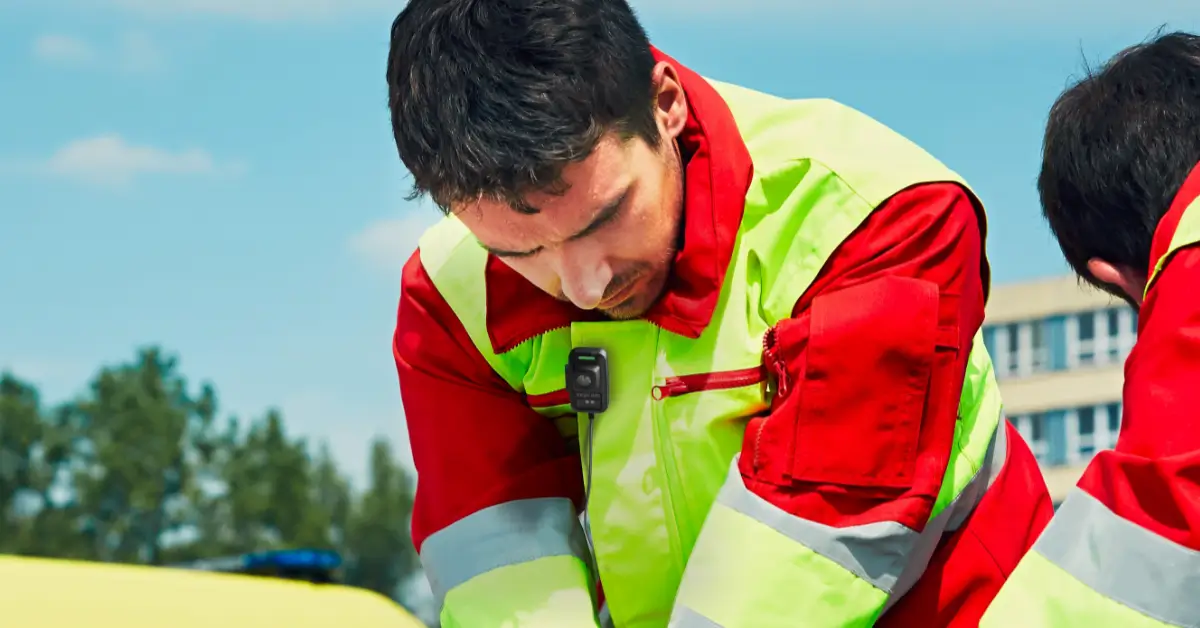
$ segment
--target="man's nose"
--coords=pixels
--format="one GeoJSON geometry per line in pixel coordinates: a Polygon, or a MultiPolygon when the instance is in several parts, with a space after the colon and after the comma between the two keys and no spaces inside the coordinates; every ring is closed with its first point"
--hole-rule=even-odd
{"type": "Polygon", "coordinates": [[[568,259],[563,260],[560,274],[561,288],[565,296],[577,307],[584,310],[589,310],[597,308],[603,299],[605,292],[613,277],[612,270],[606,262],[594,258],[590,259],[568,259]]]}

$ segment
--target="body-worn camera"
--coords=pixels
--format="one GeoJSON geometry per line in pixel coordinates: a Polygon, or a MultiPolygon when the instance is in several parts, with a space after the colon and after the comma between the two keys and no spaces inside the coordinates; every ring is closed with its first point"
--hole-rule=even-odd
{"type": "Polygon", "coordinates": [[[609,402],[609,389],[607,357],[605,351],[599,348],[577,347],[570,352],[566,368],[566,385],[572,410],[576,412],[599,413],[607,409],[609,402]]]}

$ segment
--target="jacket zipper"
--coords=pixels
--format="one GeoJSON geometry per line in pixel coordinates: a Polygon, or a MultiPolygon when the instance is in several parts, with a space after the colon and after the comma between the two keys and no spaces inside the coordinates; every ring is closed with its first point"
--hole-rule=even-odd
{"type": "Polygon", "coordinates": [[[701,391],[737,388],[763,382],[766,378],[766,370],[761,366],[742,369],[717,372],[696,374],[666,378],[663,384],[654,386],[652,390],[652,397],[656,400],[660,400],[701,391]]]}
{"type": "MultiPolygon", "coordinates": [[[[782,358],[779,354],[777,328],[773,326],[763,336],[763,357],[764,369],[769,371],[775,378],[775,389],[771,400],[771,404],[786,397],[790,389],[790,384],[786,368],[782,358]]],[[[761,439],[766,423],[772,419],[769,413],[764,420],[758,427],[754,440],[754,449],[751,468],[760,469],[760,464],[761,439]]]]}
{"type": "Polygon", "coordinates": [[[774,396],[778,398],[784,398],[790,389],[787,371],[782,358],[778,353],[778,340],[776,327],[770,327],[763,338],[763,360],[764,366],[775,378],[775,387],[774,396]]]}

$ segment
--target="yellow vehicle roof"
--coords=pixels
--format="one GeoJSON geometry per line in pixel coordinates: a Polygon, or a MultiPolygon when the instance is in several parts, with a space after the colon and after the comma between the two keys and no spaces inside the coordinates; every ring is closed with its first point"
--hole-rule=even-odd
{"type": "Polygon", "coordinates": [[[5,556],[0,558],[0,625],[11,628],[260,628],[276,626],[291,628],[334,628],[347,625],[357,628],[424,628],[423,624],[393,601],[367,590],[335,585],[318,585],[272,578],[173,569],[5,556]]]}

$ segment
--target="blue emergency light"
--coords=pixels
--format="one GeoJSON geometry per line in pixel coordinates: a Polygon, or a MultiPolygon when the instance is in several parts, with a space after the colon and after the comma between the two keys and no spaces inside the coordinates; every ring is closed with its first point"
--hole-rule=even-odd
{"type": "Polygon", "coordinates": [[[180,568],[224,572],[241,573],[280,570],[294,570],[331,572],[341,566],[342,558],[337,552],[329,550],[305,549],[289,549],[249,553],[241,555],[199,560],[174,566],[180,568]]]}
{"type": "Polygon", "coordinates": [[[243,556],[244,569],[270,568],[301,569],[316,569],[331,570],[336,569],[340,566],[342,561],[339,554],[329,550],[293,549],[262,552],[248,554],[243,556]]]}

